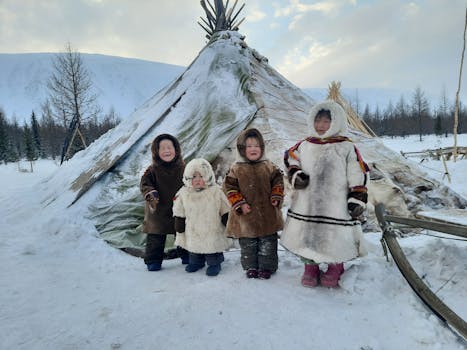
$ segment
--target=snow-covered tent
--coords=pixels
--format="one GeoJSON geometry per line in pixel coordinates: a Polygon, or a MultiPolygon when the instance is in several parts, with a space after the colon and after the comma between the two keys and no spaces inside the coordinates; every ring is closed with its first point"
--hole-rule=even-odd
{"type": "MultiPolygon", "coordinates": [[[[235,30],[213,31],[207,44],[183,74],[160,91],[127,118],[84,150],[78,153],[46,181],[43,193],[43,205],[48,206],[65,203],[70,206],[86,197],[89,207],[89,218],[106,241],[119,248],[141,248],[145,237],[138,231],[143,217],[143,205],[138,186],[141,174],[151,161],[150,143],[159,133],[171,133],[181,141],[184,158],[202,157],[212,162],[218,176],[222,177],[234,158],[236,136],[247,127],[256,127],[263,133],[268,157],[282,167],[283,151],[307,136],[306,116],[315,101],[282,76],[268,64],[268,60],[246,44],[245,37],[235,30]]],[[[466,201],[437,182],[429,179],[415,166],[398,154],[388,149],[376,138],[350,124],[350,135],[371,167],[372,184],[370,190],[370,199],[374,202],[384,202],[389,210],[395,214],[409,215],[421,210],[450,207],[466,207],[466,201]]],[[[374,215],[370,212],[368,224],[374,229],[374,215]]]]}

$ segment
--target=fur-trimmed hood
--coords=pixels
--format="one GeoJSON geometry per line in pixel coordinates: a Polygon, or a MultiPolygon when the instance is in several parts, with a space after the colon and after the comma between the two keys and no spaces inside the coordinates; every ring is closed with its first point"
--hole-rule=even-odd
{"type": "Polygon", "coordinates": [[[237,161],[244,162],[252,162],[246,158],[246,142],[247,138],[252,137],[257,138],[261,149],[261,156],[255,163],[266,159],[265,156],[265,145],[263,137],[259,130],[255,128],[249,128],[241,132],[237,138],[237,161]]]}
{"type": "Polygon", "coordinates": [[[183,182],[185,186],[189,188],[193,188],[192,181],[193,175],[194,177],[195,172],[199,172],[204,180],[207,187],[211,186],[215,184],[215,175],[212,168],[211,164],[206,160],[202,158],[194,158],[186,165],[183,176],[183,182]]]}
{"type": "Polygon", "coordinates": [[[152,156],[152,160],[154,165],[161,165],[174,164],[178,163],[183,166],[183,160],[181,156],[181,147],[179,141],[173,136],[169,134],[159,134],[153,141],[151,147],[152,156]],[[159,156],[159,145],[162,140],[169,140],[173,143],[175,150],[175,156],[173,160],[169,163],[164,162],[159,156]]]}
{"type": "Polygon", "coordinates": [[[327,100],[313,106],[308,115],[307,122],[310,136],[324,139],[333,136],[339,135],[343,136],[347,131],[347,117],[346,113],[342,107],[337,103],[331,100],[327,100]],[[315,118],[318,113],[322,109],[330,111],[331,117],[331,124],[329,130],[325,134],[321,135],[318,134],[314,126],[314,122],[315,118]]]}

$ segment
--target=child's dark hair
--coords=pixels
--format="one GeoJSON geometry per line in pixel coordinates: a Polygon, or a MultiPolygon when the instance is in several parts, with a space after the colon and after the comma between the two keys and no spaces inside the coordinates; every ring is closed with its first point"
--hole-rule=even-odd
{"type": "Polygon", "coordinates": [[[257,130],[253,129],[248,130],[245,134],[245,139],[248,138],[254,138],[258,140],[259,140],[258,134],[257,130]]]}
{"type": "Polygon", "coordinates": [[[330,110],[324,109],[320,109],[317,113],[315,117],[315,121],[317,119],[326,118],[332,121],[331,114],[330,110]]]}

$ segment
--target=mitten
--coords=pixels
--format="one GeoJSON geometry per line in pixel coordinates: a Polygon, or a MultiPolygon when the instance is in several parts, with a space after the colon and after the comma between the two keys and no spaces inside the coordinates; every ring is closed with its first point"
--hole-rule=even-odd
{"type": "Polygon", "coordinates": [[[352,218],[352,219],[356,219],[361,215],[362,215],[364,211],[364,207],[356,203],[352,202],[351,202],[349,203],[348,204],[348,209],[349,213],[352,218]]]}
{"type": "Polygon", "coordinates": [[[309,183],[309,175],[301,171],[297,171],[294,175],[292,179],[292,183],[294,188],[297,189],[303,189],[307,187],[309,183]]]}
{"type": "Polygon", "coordinates": [[[174,217],[174,227],[176,232],[179,233],[184,233],[186,228],[185,221],[187,220],[184,218],[178,217],[174,217]]]}

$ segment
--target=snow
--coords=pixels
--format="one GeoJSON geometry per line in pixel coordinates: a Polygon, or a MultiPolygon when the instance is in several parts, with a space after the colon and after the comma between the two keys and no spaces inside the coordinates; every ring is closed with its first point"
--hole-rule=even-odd
{"type": "MultiPolygon", "coordinates": [[[[446,162],[447,171],[450,177],[450,183],[447,176],[445,175],[446,171],[442,162],[427,158],[415,158],[409,157],[408,159],[417,164],[432,178],[448,186],[467,199],[467,177],[464,175],[467,174],[467,159],[462,159],[458,157],[457,161],[450,160],[446,162]]],[[[453,147],[454,143],[453,135],[449,133],[448,137],[432,135],[426,135],[422,136],[422,141],[419,141],[419,135],[412,135],[405,138],[397,137],[394,138],[386,137],[383,138],[384,145],[397,152],[415,152],[427,150],[432,150],[440,148],[453,147]]],[[[467,147],[467,134],[457,135],[457,146],[467,147]]]]}
{"type": "MultiPolygon", "coordinates": [[[[2,285],[0,296],[0,349],[7,349],[238,349],[444,349],[465,349],[466,343],[427,309],[404,280],[391,258],[387,262],[379,242],[382,233],[376,232],[365,234],[370,254],[347,264],[340,289],[332,290],[320,287],[310,289],[300,286],[302,264],[296,257],[280,248],[278,272],[269,280],[247,280],[241,268],[239,251],[235,249],[225,253],[226,260],[218,277],[207,277],[203,271],[187,274],[178,260],[165,261],[160,272],[148,272],[142,260],[111,247],[98,237],[96,229],[86,215],[92,196],[84,196],[79,202],[65,210],[60,206],[68,200],[58,197],[53,205],[44,206],[41,202],[43,187],[52,185],[47,180],[58,166],[53,160],[34,162],[34,173],[18,171],[18,164],[0,165],[1,192],[0,223],[0,278],[2,285]]],[[[463,319],[467,319],[467,252],[465,242],[438,238],[421,234],[399,240],[410,261],[432,290],[463,319]]],[[[442,162],[427,160],[420,164],[429,176],[435,177],[466,197],[466,181],[467,160],[449,161],[447,166],[452,177],[450,185],[442,176],[444,172],[442,162]]],[[[414,137],[391,139],[383,138],[383,142],[397,152],[439,147],[438,142],[452,145],[452,137],[446,140],[425,136],[422,144],[414,137]]],[[[467,135],[459,135],[459,145],[467,145],[467,135]]],[[[29,163],[22,162],[19,169],[29,169],[29,163]]],[[[71,173],[65,169],[61,174],[65,177],[71,173]]]]}

